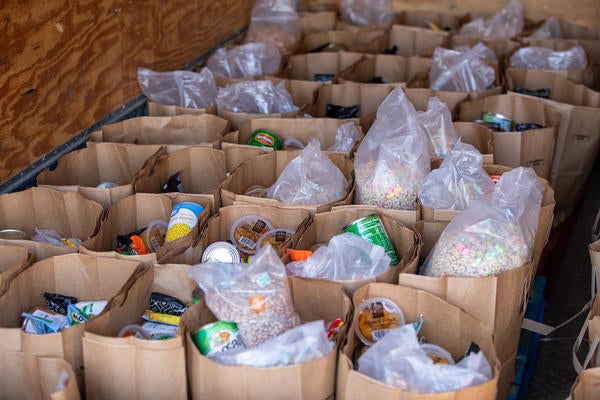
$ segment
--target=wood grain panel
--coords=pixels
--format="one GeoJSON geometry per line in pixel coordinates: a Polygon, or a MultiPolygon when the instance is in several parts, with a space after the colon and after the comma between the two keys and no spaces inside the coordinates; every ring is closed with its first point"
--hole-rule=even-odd
{"type": "Polygon", "coordinates": [[[142,2],[130,0],[66,0],[26,1],[9,0],[0,2],[0,181],[7,179],[44,154],[68,140],[78,132],[105,116],[140,93],[136,76],[137,66],[144,66],[159,70],[171,70],[180,68],[248,24],[252,1],[244,0],[147,0],[142,2]]]}

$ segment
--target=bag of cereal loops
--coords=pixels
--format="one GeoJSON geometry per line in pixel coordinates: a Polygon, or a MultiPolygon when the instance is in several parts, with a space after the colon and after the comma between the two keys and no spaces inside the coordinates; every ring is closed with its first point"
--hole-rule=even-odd
{"type": "Polygon", "coordinates": [[[287,330],[300,324],[300,318],[294,309],[292,299],[288,287],[286,270],[284,265],[271,246],[263,246],[253,258],[250,264],[213,262],[194,265],[188,273],[199,285],[205,294],[207,306],[218,319],[236,323],[245,345],[250,348],[282,333],[287,330]]]}
{"type": "Polygon", "coordinates": [[[424,178],[430,172],[430,159],[427,135],[416,117],[415,107],[409,102],[401,88],[397,87],[388,96],[378,108],[376,120],[358,148],[355,160],[356,192],[356,203],[377,206],[391,209],[414,210],[419,186],[424,178]]]}
{"type": "Polygon", "coordinates": [[[421,273],[430,276],[494,276],[506,271],[520,267],[531,259],[544,188],[539,182],[533,169],[521,167],[503,174],[494,191],[470,202],[465,210],[451,221],[442,233],[438,241],[425,261],[421,273]]]}

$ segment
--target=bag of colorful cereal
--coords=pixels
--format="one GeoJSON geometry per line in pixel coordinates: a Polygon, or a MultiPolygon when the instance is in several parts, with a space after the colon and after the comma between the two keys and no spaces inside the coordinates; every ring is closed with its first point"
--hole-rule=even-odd
{"type": "Polygon", "coordinates": [[[401,88],[397,87],[388,96],[377,109],[377,118],[360,145],[355,158],[356,198],[357,204],[373,205],[391,209],[414,210],[419,186],[430,170],[430,159],[427,135],[417,119],[414,106],[409,102],[401,88]]]}
{"type": "Polygon", "coordinates": [[[520,167],[503,174],[493,191],[476,200],[472,200],[464,211],[450,222],[427,258],[421,273],[430,276],[494,276],[506,271],[520,267],[531,259],[544,188],[539,182],[533,169],[520,167]]]}

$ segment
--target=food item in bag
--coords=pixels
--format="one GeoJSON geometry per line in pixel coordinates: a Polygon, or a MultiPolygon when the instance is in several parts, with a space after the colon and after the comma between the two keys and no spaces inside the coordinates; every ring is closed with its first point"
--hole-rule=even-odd
{"type": "Polygon", "coordinates": [[[326,118],[346,119],[355,118],[359,118],[360,109],[362,105],[358,104],[350,106],[341,106],[328,103],[326,106],[326,118]]]}
{"type": "Polygon", "coordinates": [[[26,333],[39,334],[55,333],[64,329],[68,326],[66,317],[65,316],[37,306],[31,313],[22,313],[21,316],[25,318],[23,322],[22,328],[26,333]]]}
{"type": "Polygon", "coordinates": [[[171,176],[170,176],[166,183],[163,185],[161,189],[161,193],[169,193],[176,192],[183,193],[183,189],[181,175],[181,171],[178,171],[171,176]]]}
{"type": "Polygon", "coordinates": [[[192,338],[202,355],[212,358],[218,353],[230,351],[235,349],[239,351],[246,348],[239,332],[237,325],[233,322],[221,321],[216,322],[205,325],[193,334],[192,338]]]}
{"type": "Polygon", "coordinates": [[[258,244],[259,248],[269,244],[276,250],[280,249],[281,247],[295,232],[291,230],[287,229],[273,229],[263,234],[258,240],[258,244]]]}
{"type": "Polygon", "coordinates": [[[262,217],[254,215],[251,215],[242,217],[235,221],[230,232],[230,240],[237,246],[239,250],[248,254],[253,254],[257,251],[259,238],[267,232],[273,229],[273,225],[266,219],[262,217]]]}
{"type": "Polygon", "coordinates": [[[513,129],[513,121],[510,119],[502,115],[488,112],[484,112],[482,115],[482,120],[486,123],[490,125],[494,131],[500,131],[511,132],[513,129]]]}
{"type": "Polygon", "coordinates": [[[441,347],[434,344],[425,343],[420,346],[425,352],[430,359],[436,364],[440,363],[443,364],[447,364],[451,365],[456,364],[451,354],[441,347]]]}
{"type": "Polygon", "coordinates": [[[541,98],[548,99],[550,98],[550,92],[551,92],[550,88],[543,88],[536,90],[531,90],[524,88],[519,87],[515,87],[514,90],[517,93],[519,93],[527,95],[541,98]]]}
{"type": "Polygon", "coordinates": [[[400,308],[391,300],[384,298],[369,298],[362,302],[357,308],[358,316],[358,322],[356,326],[356,332],[361,341],[367,345],[371,345],[382,338],[391,330],[399,327],[405,324],[404,316],[400,308]]]}
{"type": "Polygon", "coordinates": [[[235,263],[239,263],[241,259],[240,258],[240,254],[238,248],[234,245],[228,242],[224,241],[217,241],[209,245],[204,251],[202,257],[202,262],[212,262],[235,263]]]}
{"type": "Polygon", "coordinates": [[[365,239],[370,243],[383,247],[386,253],[390,258],[390,265],[397,265],[400,261],[397,255],[383,224],[381,219],[378,214],[373,214],[359,219],[351,223],[342,229],[345,232],[351,232],[365,239]]]}
{"type": "Polygon", "coordinates": [[[165,239],[166,233],[168,229],[168,223],[162,220],[155,220],[150,223],[146,229],[142,232],[141,236],[149,252],[156,252],[159,248],[163,246],[165,239]]]}
{"type": "Polygon", "coordinates": [[[198,217],[204,209],[202,206],[192,202],[183,202],[174,205],[170,218],[167,232],[165,238],[165,242],[171,242],[188,234],[194,229],[198,222],[198,217]]]}
{"type": "Polygon", "coordinates": [[[282,148],[282,144],[279,138],[272,132],[268,130],[264,129],[256,129],[252,134],[249,140],[248,144],[253,146],[274,148],[272,149],[276,150],[280,150],[282,148]]]}
{"type": "Polygon", "coordinates": [[[155,312],[179,316],[183,314],[189,308],[178,299],[174,297],[157,292],[153,292],[150,297],[150,309],[155,312]]]}
{"type": "Polygon", "coordinates": [[[66,315],[68,305],[75,304],[79,301],[75,297],[69,296],[64,296],[60,294],[54,294],[45,292],[44,297],[46,301],[46,308],[51,311],[59,314],[66,315]]]}
{"type": "Polygon", "coordinates": [[[79,302],[73,305],[73,304],[68,305],[67,311],[67,321],[69,326],[84,323],[90,319],[102,313],[106,307],[108,302],[103,300],[101,301],[87,301],[79,302]]]}

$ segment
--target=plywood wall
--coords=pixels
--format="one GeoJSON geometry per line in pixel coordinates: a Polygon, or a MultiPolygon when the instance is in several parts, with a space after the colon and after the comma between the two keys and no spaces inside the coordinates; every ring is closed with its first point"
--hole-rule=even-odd
{"type": "Polygon", "coordinates": [[[248,24],[252,1],[244,0],[77,0],[9,0],[0,2],[0,181],[4,180],[139,94],[136,78],[137,66],[145,66],[160,70],[179,69],[248,24]]]}

